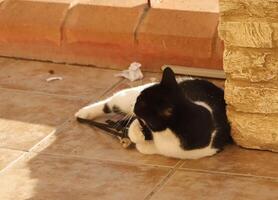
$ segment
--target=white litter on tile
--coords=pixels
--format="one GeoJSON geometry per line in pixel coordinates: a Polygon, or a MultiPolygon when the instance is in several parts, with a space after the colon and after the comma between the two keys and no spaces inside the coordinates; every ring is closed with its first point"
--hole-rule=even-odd
{"type": "Polygon", "coordinates": [[[63,78],[61,77],[50,77],[45,80],[48,82],[49,82],[57,80],[63,80],[63,78]]]}
{"type": "Polygon", "coordinates": [[[141,65],[141,64],[137,62],[132,62],[134,63],[131,63],[128,69],[121,72],[122,73],[115,74],[115,76],[120,77],[118,76],[123,77],[129,79],[131,81],[139,80],[143,78],[143,74],[140,69],[141,65]]]}

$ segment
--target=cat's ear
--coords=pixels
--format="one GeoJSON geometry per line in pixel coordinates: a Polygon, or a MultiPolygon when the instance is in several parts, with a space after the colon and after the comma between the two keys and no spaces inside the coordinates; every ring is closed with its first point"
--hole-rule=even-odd
{"type": "Polygon", "coordinates": [[[172,69],[168,67],[166,67],[163,72],[162,79],[160,84],[164,86],[170,87],[177,86],[177,82],[175,76],[175,75],[172,69]]]}

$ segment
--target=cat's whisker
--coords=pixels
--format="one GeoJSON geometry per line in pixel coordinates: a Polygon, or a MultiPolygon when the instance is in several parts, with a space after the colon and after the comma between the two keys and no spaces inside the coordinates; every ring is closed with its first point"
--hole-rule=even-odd
{"type": "Polygon", "coordinates": [[[129,126],[130,121],[133,119],[133,115],[130,115],[130,116],[127,123],[126,122],[125,129],[128,125],[129,126]]]}
{"type": "Polygon", "coordinates": [[[114,129],[118,129],[121,125],[120,121],[128,120],[129,118],[129,114],[125,114],[127,115],[123,116],[123,118],[117,121],[113,127],[114,129]]]}

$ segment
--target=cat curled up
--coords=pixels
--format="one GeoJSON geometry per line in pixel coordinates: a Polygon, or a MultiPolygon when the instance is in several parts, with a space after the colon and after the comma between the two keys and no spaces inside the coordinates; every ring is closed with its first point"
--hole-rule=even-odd
{"type": "Polygon", "coordinates": [[[121,111],[130,116],[135,116],[135,120],[131,124],[128,131],[128,135],[132,142],[134,142],[138,151],[144,154],[156,154],[183,159],[196,159],[213,155],[222,150],[225,145],[231,142],[230,127],[226,114],[226,107],[223,90],[208,81],[199,79],[188,79],[178,82],[173,72],[170,68],[166,68],[163,73],[161,82],[157,83],[151,83],[136,87],[122,90],[116,93],[112,96],[102,101],[87,106],[79,110],[74,116],[85,119],[93,119],[106,113],[121,111]],[[149,135],[144,134],[144,127],[147,127],[149,135]]]}

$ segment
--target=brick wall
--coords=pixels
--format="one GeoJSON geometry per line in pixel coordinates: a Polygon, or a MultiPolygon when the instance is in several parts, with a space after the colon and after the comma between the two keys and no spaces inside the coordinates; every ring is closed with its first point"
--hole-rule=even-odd
{"type": "Polygon", "coordinates": [[[99,67],[121,69],[126,68],[132,61],[142,62],[143,69],[151,71],[160,71],[160,67],[165,64],[182,65],[190,67],[197,67],[222,69],[222,62],[223,46],[217,34],[218,16],[218,0],[203,0],[201,4],[194,0],[185,1],[181,0],[151,0],[149,5],[147,0],[63,0],[19,0],[0,0],[0,56],[7,56],[75,64],[94,65],[99,67]]]}
{"type": "Polygon", "coordinates": [[[278,0],[220,0],[220,18],[219,33],[225,44],[224,59],[224,67],[227,77],[225,85],[225,97],[228,104],[228,116],[231,122],[233,138],[240,146],[251,148],[278,151],[278,0]]]}

